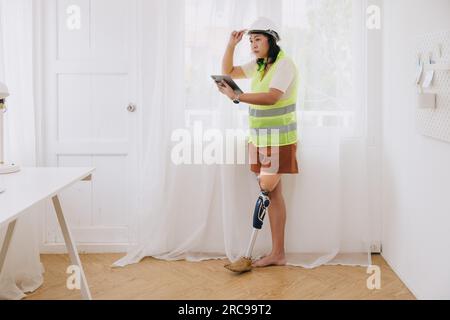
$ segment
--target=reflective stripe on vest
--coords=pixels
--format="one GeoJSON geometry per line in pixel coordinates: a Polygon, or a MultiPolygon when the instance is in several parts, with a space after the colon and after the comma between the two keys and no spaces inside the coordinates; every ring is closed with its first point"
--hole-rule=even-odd
{"type": "Polygon", "coordinates": [[[297,123],[291,123],[291,124],[284,126],[276,126],[264,128],[250,129],[259,135],[270,134],[271,134],[271,131],[274,131],[276,135],[277,132],[281,134],[282,133],[286,133],[297,130],[297,123]]]}
{"type": "Polygon", "coordinates": [[[252,117],[272,117],[284,115],[291,113],[296,111],[296,104],[293,104],[288,106],[280,108],[274,109],[268,109],[264,110],[256,109],[249,108],[249,115],[252,117]]]}
{"type": "MultiPolygon", "coordinates": [[[[285,97],[272,106],[254,105],[250,105],[249,110],[249,116],[250,142],[258,147],[291,145],[297,143],[297,116],[296,112],[297,92],[297,75],[295,76],[293,89],[289,97],[285,97]]],[[[289,59],[285,56],[284,51],[280,51],[276,61],[268,71],[262,78],[263,71],[256,72],[252,82],[252,93],[266,93],[270,91],[270,84],[280,61],[284,59],[289,59]]]]}

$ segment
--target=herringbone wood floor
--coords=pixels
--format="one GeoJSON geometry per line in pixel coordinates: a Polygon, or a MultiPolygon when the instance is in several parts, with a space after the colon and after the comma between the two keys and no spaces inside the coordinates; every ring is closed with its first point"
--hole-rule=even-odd
{"type": "MultiPolygon", "coordinates": [[[[189,300],[206,299],[232,300],[286,299],[291,300],[316,299],[414,299],[414,297],[386,263],[380,255],[374,255],[373,264],[380,266],[382,271],[382,290],[368,290],[366,286],[367,274],[364,267],[325,266],[311,270],[294,267],[273,267],[262,269],[257,269],[250,273],[239,275],[232,274],[223,268],[225,261],[220,260],[195,263],[182,261],[178,262],[168,262],[147,258],[139,264],[121,268],[110,268],[111,264],[123,255],[117,254],[80,255],[94,299],[108,300],[113,299],[189,300]]],[[[67,275],[65,272],[69,264],[69,258],[64,255],[43,255],[42,260],[46,270],[44,285],[34,293],[30,294],[27,299],[80,299],[79,292],[66,290],[67,275]]]]}

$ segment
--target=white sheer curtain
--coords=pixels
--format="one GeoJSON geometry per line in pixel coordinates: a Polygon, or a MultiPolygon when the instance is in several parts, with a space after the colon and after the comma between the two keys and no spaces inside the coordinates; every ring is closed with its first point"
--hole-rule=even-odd
{"type": "MultiPolygon", "coordinates": [[[[143,87],[145,108],[142,119],[141,205],[138,219],[133,224],[138,241],[115,266],[136,263],[147,256],[170,260],[186,259],[195,261],[226,257],[233,260],[243,255],[251,235],[253,209],[259,190],[254,174],[244,164],[176,165],[171,161],[171,150],[174,145],[171,136],[175,129],[183,128],[193,133],[196,129],[194,123],[199,120],[204,131],[213,129],[210,137],[223,135],[226,129],[246,128],[246,106],[238,108],[218,93],[209,76],[221,73],[221,60],[231,30],[247,28],[258,16],[267,16],[283,27],[281,46],[296,62],[300,70],[301,90],[299,101],[300,146],[298,155],[301,175],[283,177],[284,190],[288,211],[286,242],[288,264],[310,268],[325,264],[370,265],[369,249],[371,238],[369,227],[366,130],[366,107],[364,97],[364,0],[185,0],[143,1],[144,32],[143,43],[143,87]]],[[[268,253],[271,248],[268,218],[255,249],[255,257],[268,253]]],[[[242,64],[252,59],[247,38],[243,39],[236,53],[236,64],[242,64]]],[[[248,91],[249,81],[239,81],[240,86],[248,91]]],[[[245,146],[245,140],[239,139],[240,146],[245,146]]],[[[193,151],[192,158],[199,154],[193,151]]]]}
{"type": "MultiPolygon", "coordinates": [[[[8,110],[5,115],[5,156],[7,161],[17,163],[23,166],[36,166],[35,119],[33,93],[33,57],[32,0],[0,0],[0,80],[8,85],[11,95],[7,100],[8,110]]],[[[43,269],[40,262],[38,232],[38,215],[31,212],[40,208],[33,208],[18,220],[2,274],[0,276],[0,299],[20,299],[25,297],[25,293],[34,291],[43,283],[42,273],[43,269]]],[[[6,227],[0,230],[0,243],[3,243],[6,227]]],[[[7,196],[7,190],[0,197],[7,196]]]]}

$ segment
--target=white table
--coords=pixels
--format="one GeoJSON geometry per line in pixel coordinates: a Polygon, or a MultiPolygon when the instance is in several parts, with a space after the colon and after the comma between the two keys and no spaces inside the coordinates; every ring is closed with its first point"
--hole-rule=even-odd
{"type": "Polygon", "coordinates": [[[72,236],[58,197],[58,193],[79,181],[90,181],[95,168],[24,168],[19,172],[2,176],[0,182],[1,186],[5,188],[5,192],[0,193],[0,227],[8,226],[7,232],[0,253],[0,273],[2,271],[7,254],[8,249],[12,239],[16,222],[25,211],[41,201],[51,198],[54,206],[59,224],[61,228],[72,265],[78,266],[81,274],[81,292],[83,299],[88,300],[92,299],[91,295],[74,240],[72,236]]]}

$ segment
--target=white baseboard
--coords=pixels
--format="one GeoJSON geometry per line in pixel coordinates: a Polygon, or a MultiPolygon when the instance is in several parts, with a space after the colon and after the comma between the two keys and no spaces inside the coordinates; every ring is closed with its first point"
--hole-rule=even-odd
{"type": "Polygon", "coordinates": [[[403,273],[398,270],[395,266],[395,265],[391,263],[390,259],[384,255],[383,256],[383,252],[381,255],[386,262],[390,268],[403,283],[417,300],[422,300],[420,296],[417,293],[412,287],[407,280],[403,273]]]}
{"type": "MultiPolygon", "coordinates": [[[[128,248],[129,248],[130,244],[126,243],[81,243],[76,245],[80,254],[96,254],[119,253],[126,253],[128,248]]],[[[40,254],[66,254],[67,250],[64,243],[43,243],[40,248],[40,254]]]]}

